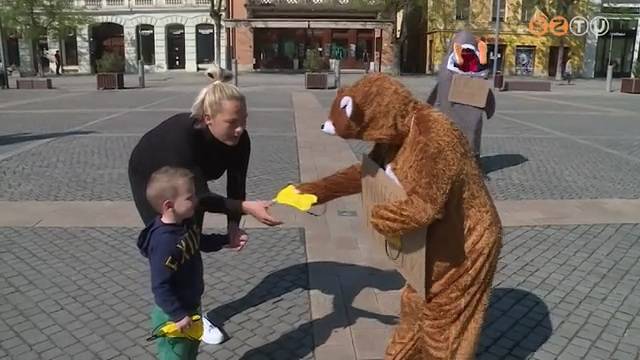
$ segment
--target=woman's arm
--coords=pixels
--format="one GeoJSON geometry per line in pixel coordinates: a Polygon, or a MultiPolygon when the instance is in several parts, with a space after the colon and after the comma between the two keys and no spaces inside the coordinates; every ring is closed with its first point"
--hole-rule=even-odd
{"type": "Polygon", "coordinates": [[[200,168],[195,167],[190,170],[194,173],[194,181],[196,196],[198,199],[198,208],[205,212],[218,213],[229,215],[242,212],[242,201],[227,198],[219,194],[211,192],[207,184],[207,182],[200,168]]]}
{"type": "Polygon", "coordinates": [[[247,175],[251,149],[251,143],[248,133],[245,131],[238,145],[238,153],[234,160],[227,169],[227,193],[228,201],[234,203],[233,211],[228,214],[228,224],[239,224],[242,214],[243,216],[242,204],[246,199],[246,179],[247,175]]]}

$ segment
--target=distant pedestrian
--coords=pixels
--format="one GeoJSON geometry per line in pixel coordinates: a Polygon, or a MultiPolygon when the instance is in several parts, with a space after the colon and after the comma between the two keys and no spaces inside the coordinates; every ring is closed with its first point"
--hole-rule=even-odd
{"type": "MultiPolygon", "coordinates": [[[[56,75],[60,75],[61,73],[62,66],[60,53],[59,50],[56,50],[54,57],[55,57],[56,73],[56,75]]],[[[63,70],[62,71],[63,73],[63,70]]]]}
{"type": "Polygon", "coordinates": [[[565,77],[567,80],[567,84],[571,84],[571,82],[573,74],[572,64],[570,59],[566,62],[565,69],[565,77]]]}

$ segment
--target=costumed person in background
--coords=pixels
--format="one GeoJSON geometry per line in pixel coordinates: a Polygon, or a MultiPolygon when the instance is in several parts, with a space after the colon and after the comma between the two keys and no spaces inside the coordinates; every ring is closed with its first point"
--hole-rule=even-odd
{"type": "Polygon", "coordinates": [[[194,102],[190,113],[183,113],[172,116],[147,132],[140,140],[133,150],[129,162],[128,173],[135,204],[145,225],[149,224],[158,214],[146,198],[146,187],[152,173],[165,166],[186,168],[194,174],[195,190],[199,205],[193,220],[201,228],[205,212],[227,214],[228,230],[232,239],[239,230],[239,225],[242,214],[249,214],[264,224],[272,226],[282,223],[268,213],[271,201],[246,201],[246,180],[250,154],[250,138],[246,128],[247,113],[245,96],[233,85],[226,82],[233,78],[230,72],[214,65],[206,73],[214,81],[201,90],[194,102]],[[227,172],[227,197],[212,193],[207,186],[208,181],[218,179],[227,172]]]}
{"type": "MultiPolygon", "coordinates": [[[[383,74],[370,74],[348,87],[341,88],[333,102],[328,120],[322,126],[323,132],[337,135],[345,139],[359,139],[376,143],[369,157],[406,191],[407,197],[403,200],[376,204],[366,216],[375,230],[388,239],[397,238],[426,227],[425,289],[423,298],[410,284],[406,285],[401,296],[400,321],[387,347],[385,359],[472,359],[479,339],[501,245],[502,228],[498,213],[463,134],[443,113],[413,97],[409,90],[396,80],[383,74]]],[[[362,192],[361,164],[355,164],[328,177],[294,186],[298,193],[316,195],[318,204],[362,192]]]]}
{"type": "Polygon", "coordinates": [[[455,34],[452,39],[447,53],[441,63],[436,83],[426,102],[437,108],[451,119],[462,131],[468,139],[477,161],[480,165],[481,140],[483,121],[483,112],[486,112],[488,119],[492,117],[495,111],[495,99],[493,93],[489,90],[485,107],[481,108],[465,104],[452,102],[448,98],[454,74],[479,78],[487,78],[487,44],[479,38],[466,31],[462,31],[455,34]]]}

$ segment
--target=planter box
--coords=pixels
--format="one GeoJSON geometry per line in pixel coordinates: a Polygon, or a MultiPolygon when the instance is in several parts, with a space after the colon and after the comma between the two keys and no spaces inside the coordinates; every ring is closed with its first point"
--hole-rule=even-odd
{"type": "Polygon", "coordinates": [[[305,75],[305,88],[310,89],[328,89],[328,73],[326,72],[317,73],[313,72],[306,72],[305,75]]]}
{"type": "Polygon", "coordinates": [[[97,90],[108,89],[124,89],[124,73],[98,73],[96,78],[97,78],[97,90]]]}
{"type": "Polygon", "coordinates": [[[504,91],[551,91],[551,81],[535,80],[506,80],[502,89],[504,91]]]}
{"type": "Polygon", "coordinates": [[[16,88],[19,89],[33,89],[33,83],[31,79],[17,79],[16,82],[16,88]]]}
{"type": "Polygon", "coordinates": [[[52,80],[50,79],[34,79],[33,82],[33,89],[52,89],[52,80]]]}
{"type": "Polygon", "coordinates": [[[640,94],[640,78],[624,78],[622,79],[621,80],[621,92],[626,93],[636,94],[640,94]]]}
{"type": "Polygon", "coordinates": [[[16,79],[16,88],[21,89],[52,89],[52,83],[51,79],[16,79]]]}

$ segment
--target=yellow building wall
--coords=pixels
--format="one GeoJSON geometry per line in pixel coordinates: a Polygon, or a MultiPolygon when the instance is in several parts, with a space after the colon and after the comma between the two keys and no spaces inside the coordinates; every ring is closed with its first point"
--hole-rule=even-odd
{"type": "MultiPolygon", "coordinates": [[[[483,38],[488,42],[490,52],[494,43],[495,23],[491,21],[491,8],[492,0],[470,0],[471,8],[469,19],[465,21],[455,20],[455,0],[430,0],[429,4],[427,40],[427,71],[437,72],[443,57],[446,53],[448,42],[456,32],[465,29],[483,38]],[[428,65],[431,60],[432,66],[428,65]]],[[[535,52],[533,76],[548,77],[549,55],[552,46],[559,46],[561,42],[560,37],[549,35],[539,37],[531,34],[528,30],[528,23],[522,23],[520,6],[521,0],[507,0],[505,18],[500,24],[499,45],[505,45],[502,68],[503,73],[507,75],[515,75],[516,48],[520,46],[530,46],[535,47],[535,52]]],[[[569,33],[564,39],[564,46],[569,48],[571,61],[574,73],[580,73],[580,67],[583,62],[585,37],[578,37],[569,33]]]]}

